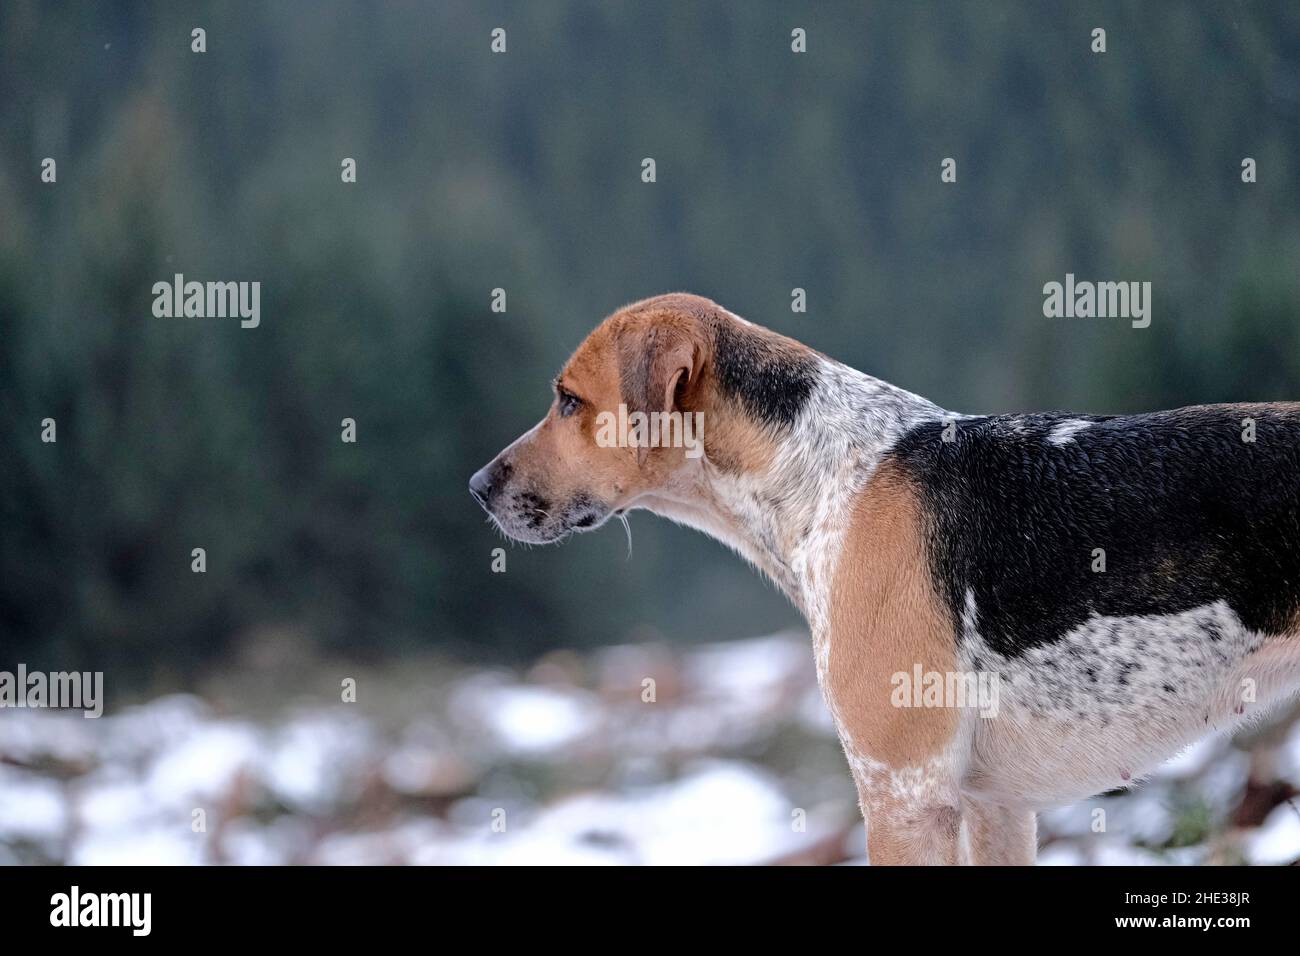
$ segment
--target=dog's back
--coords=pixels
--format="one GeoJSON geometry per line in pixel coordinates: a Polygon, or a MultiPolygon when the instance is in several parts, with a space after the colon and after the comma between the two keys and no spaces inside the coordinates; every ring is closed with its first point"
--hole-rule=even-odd
{"type": "Polygon", "coordinates": [[[978,417],[919,425],[902,438],[888,455],[912,481],[924,513],[928,558],[938,594],[951,610],[962,662],[973,671],[998,673],[1003,686],[1000,730],[976,727],[976,753],[983,742],[988,765],[974,768],[987,786],[1004,784],[1053,803],[1129,781],[1132,767],[1149,767],[1216,725],[1253,713],[1295,682],[1295,653],[1277,653],[1277,642],[1295,645],[1300,627],[1300,405],[1220,405],[1120,417],[1043,414],[978,417]],[[1036,754],[1034,761],[1017,760],[1014,780],[997,768],[1011,748],[1036,754]]]}

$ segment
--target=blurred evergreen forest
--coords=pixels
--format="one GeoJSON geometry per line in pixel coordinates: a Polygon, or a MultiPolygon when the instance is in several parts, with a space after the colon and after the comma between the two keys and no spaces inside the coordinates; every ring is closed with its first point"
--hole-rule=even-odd
{"type": "Polygon", "coordinates": [[[563,2],[40,3],[3,0],[0,28],[0,657],[34,667],[118,668],[119,680],[183,685],[264,628],[293,628],[322,650],[381,657],[434,648],[491,659],[660,635],[678,641],[755,635],[796,620],[783,599],[719,544],[644,514],[633,515],[633,558],[618,526],[544,550],[505,546],[464,489],[469,474],[545,412],[549,378],[590,328],[619,304],[666,290],[694,290],[840,359],[964,412],[1067,408],[1103,414],[1203,402],[1300,398],[1300,4],[1276,3],[623,3],[563,2]],[[1153,282],[1153,324],[1142,331],[1121,320],[1043,318],[1042,285],[1065,277],[1153,282]],[[151,286],[180,272],[188,279],[261,281],[262,325],[243,330],[236,319],[155,319],[151,286]],[[490,573],[491,549],[508,547],[508,573],[490,573]],[[507,28],[508,53],[490,53],[490,30],[507,28]],[[940,160],[957,158],[958,182],[940,183],[940,160]],[[190,572],[191,548],[207,549],[207,574],[190,572]],[[358,183],[340,183],[342,158],[357,159],[358,183]],[[356,445],[339,441],[344,416],[358,421],[356,445]],[[189,51],[193,27],[207,29],[207,53],[189,51]],[[808,53],[791,53],[792,28],[806,28],[808,53]],[[45,156],[57,159],[57,185],[39,180],[45,156]],[[494,287],[507,289],[507,314],[489,311],[494,287]],[[57,444],[39,441],[44,417],[57,419],[57,444]],[[1244,156],[1258,161],[1258,183],[1240,181],[1244,156]],[[1090,52],[1094,26],[1107,29],[1107,53],[1090,52]],[[807,289],[808,312],[791,312],[792,288],[807,289]],[[656,159],[658,182],[641,182],[642,158],[656,159]]]}

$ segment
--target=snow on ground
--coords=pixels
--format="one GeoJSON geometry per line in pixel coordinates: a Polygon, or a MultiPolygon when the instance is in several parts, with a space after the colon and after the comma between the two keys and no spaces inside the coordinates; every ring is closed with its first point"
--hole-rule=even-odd
{"type": "MultiPolygon", "coordinates": [[[[441,681],[438,696],[387,694],[384,711],[330,699],[299,700],[267,718],[233,717],[194,695],[169,695],[89,721],[77,714],[11,710],[0,713],[0,864],[23,863],[628,865],[863,861],[863,838],[854,791],[817,688],[806,637],[783,634],[680,650],[657,645],[615,647],[582,659],[542,662],[526,674],[464,668],[441,681]]],[[[1097,797],[1043,813],[1039,822],[1042,865],[1234,863],[1285,864],[1300,857],[1300,728],[1300,723],[1233,739],[1198,742],[1133,791],[1097,797]]]]}
{"type": "Polygon", "coordinates": [[[1300,811],[1293,801],[1276,806],[1262,824],[1245,838],[1245,860],[1254,865],[1288,865],[1300,859],[1300,811]]]}

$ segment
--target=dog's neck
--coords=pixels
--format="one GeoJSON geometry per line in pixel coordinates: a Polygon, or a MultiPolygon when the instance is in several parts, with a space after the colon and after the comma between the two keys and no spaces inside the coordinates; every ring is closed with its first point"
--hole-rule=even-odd
{"type": "Polygon", "coordinates": [[[817,383],[793,424],[763,431],[771,447],[760,466],[738,467],[710,445],[709,435],[734,431],[725,416],[748,414],[736,404],[719,402],[705,421],[705,457],[688,474],[642,503],[650,510],[706,532],[731,546],[771,578],[803,613],[816,637],[825,631],[833,573],[852,514],[853,501],[886,452],[902,434],[919,422],[944,418],[947,414],[929,401],[831,360],[817,356],[817,383]]]}

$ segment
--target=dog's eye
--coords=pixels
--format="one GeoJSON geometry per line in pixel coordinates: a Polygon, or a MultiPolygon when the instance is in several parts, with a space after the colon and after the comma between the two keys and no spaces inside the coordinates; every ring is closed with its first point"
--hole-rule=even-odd
{"type": "Polygon", "coordinates": [[[558,391],[559,415],[562,417],[568,417],[572,415],[581,404],[581,400],[570,393],[562,390],[558,391]]]}

